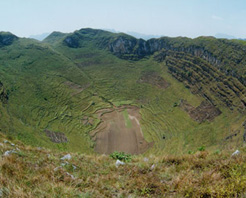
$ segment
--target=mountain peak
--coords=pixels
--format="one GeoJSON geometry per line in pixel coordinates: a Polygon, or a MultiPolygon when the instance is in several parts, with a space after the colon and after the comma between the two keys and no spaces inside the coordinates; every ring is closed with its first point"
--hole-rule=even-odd
{"type": "Polygon", "coordinates": [[[7,45],[11,45],[14,41],[18,39],[19,38],[15,35],[9,32],[0,32],[0,47],[7,46],[7,45]]]}
{"type": "Polygon", "coordinates": [[[43,41],[45,43],[54,44],[59,41],[67,35],[68,34],[57,31],[55,31],[53,32],[46,37],[43,41]]]}

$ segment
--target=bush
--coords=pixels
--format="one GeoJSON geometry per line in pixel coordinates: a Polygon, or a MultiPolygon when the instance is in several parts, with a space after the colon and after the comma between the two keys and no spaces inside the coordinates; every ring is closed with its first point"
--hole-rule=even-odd
{"type": "Polygon", "coordinates": [[[177,107],[178,105],[178,103],[176,102],[174,102],[173,107],[177,107]]]}
{"type": "Polygon", "coordinates": [[[202,146],[198,148],[198,151],[205,151],[205,147],[203,146],[202,146]]]}
{"type": "Polygon", "coordinates": [[[118,152],[116,151],[111,154],[110,155],[111,158],[116,159],[127,162],[130,162],[131,160],[131,155],[129,154],[127,154],[123,152],[118,152]]]}

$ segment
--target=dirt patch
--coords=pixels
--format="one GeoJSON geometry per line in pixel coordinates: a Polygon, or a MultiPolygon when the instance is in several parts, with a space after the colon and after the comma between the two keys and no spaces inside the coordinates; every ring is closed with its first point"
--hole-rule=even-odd
{"type": "Polygon", "coordinates": [[[54,132],[46,129],[45,132],[48,137],[49,137],[52,142],[57,143],[64,143],[68,142],[68,140],[64,133],[60,132],[54,132]]]}
{"type": "Polygon", "coordinates": [[[74,83],[70,81],[67,81],[63,83],[73,90],[72,96],[73,96],[80,93],[81,92],[85,89],[89,87],[90,85],[91,84],[87,84],[82,86],[74,83]]]}
{"type": "Polygon", "coordinates": [[[204,122],[205,120],[212,121],[213,119],[221,114],[221,111],[213,105],[210,103],[206,101],[204,101],[197,107],[196,108],[191,105],[186,102],[188,101],[182,100],[180,104],[180,107],[189,114],[192,119],[200,123],[204,122]]]}
{"type": "Polygon", "coordinates": [[[95,145],[95,151],[101,154],[109,154],[115,151],[120,151],[131,154],[138,154],[143,153],[154,144],[146,142],[143,136],[139,121],[140,119],[139,109],[135,107],[129,106],[122,107],[111,109],[104,109],[97,112],[101,120],[101,122],[95,131],[91,132],[91,135],[96,144],[95,145]]]}
{"type": "Polygon", "coordinates": [[[149,71],[151,72],[144,72],[138,81],[140,83],[147,83],[162,89],[165,89],[170,86],[170,84],[160,76],[159,76],[157,72],[149,71]]]}

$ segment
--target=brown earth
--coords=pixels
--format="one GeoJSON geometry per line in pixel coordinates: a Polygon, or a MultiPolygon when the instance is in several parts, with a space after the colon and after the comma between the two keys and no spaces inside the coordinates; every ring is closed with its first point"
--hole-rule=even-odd
{"type": "Polygon", "coordinates": [[[95,151],[101,154],[109,154],[115,151],[124,152],[130,154],[138,154],[143,153],[154,144],[146,142],[143,136],[139,121],[140,119],[139,109],[137,107],[129,106],[123,106],[121,107],[115,107],[111,109],[104,109],[97,112],[101,120],[101,122],[95,131],[91,133],[92,138],[95,142],[95,151]],[[127,115],[125,111],[125,116],[129,116],[128,117],[128,125],[125,117],[123,112],[125,109],[129,115],[127,115]]]}
{"type": "Polygon", "coordinates": [[[140,83],[147,83],[162,89],[165,89],[171,85],[164,79],[155,72],[154,71],[150,71],[148,72],[144,72],[138,81],[140,83]]]}
{"type": "Polygon", "coordinates": [[[49,137],[52,142],[57,143],[64,143],[68,142],[68,140],[64,133],[60,132],[55,132],[45,129],[45,132],[48,137],[49,137]]]}
{"type": "Polygon", "coordinates": [[[187,112],[192,119],[200,123],[206,120],[211,121],[216,117],[220,115],[221,113],[221,111],[213,105],[210,103],[206,101],[201,102],[201,104],[197,107],[196,108],[189,104],[184,100],[182,100],[180,106],[183,110],[187,112]]]}

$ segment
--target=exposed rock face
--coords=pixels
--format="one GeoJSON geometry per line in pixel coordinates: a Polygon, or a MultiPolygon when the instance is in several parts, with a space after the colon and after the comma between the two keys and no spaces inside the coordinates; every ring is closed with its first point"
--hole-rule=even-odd
{"type": "Polygon", "coordinates": [[[8,96],[6,91],[2,83],[0,81],[0,101],[5,104],[6,104],[8,100],[8,96]]]}
{"type": "MultiPolygon", "coordinates": [[[[245,67],[246,63],[246,49],[245,45],[235,42],[222,39],[216,39],[212,37],[200,37],[195,39],[191,39],[182,37],[174,38],[163,37],[158,39],[151,39],[147,41],[141,39],[137,39],[131,36],[124,34],[115,34],[101,30],[83,29],[66,37],[64,41],[68,46],[75,48],[84,46],[86,41],[90,41],[98,47],[103,49],[107,49],[112,53],[120,58],[130,60],[137,60],[155,54],[155,59],[160,62],[164,61],[168,67],[169,71],[175,78],[184,83],[186,87],[190,89],[192,93],[197,94],[203,97],[212,104],[217,105],[221,102],[232,110],[236,109],[242,112],[246,109],[246,71],[245,67]]],[[[158,86],[157,78],[151,80],[147,77],[144,81],[142,77],[138,82],[145,82],[157,85],[158,86]]]]}
{"type": "Polygon", "coordinates": [[[175,46],[171,44],[169,38],[152,39],[145,41],[141,39],[135,39],[127,40],[129,39],[123,37],[119,37],[117,40],[109,44],[109,50],[120,57],[123,54],[133,54],[138,56],[138,58],[142,58],[147,55],[151,55],[158,51],[162,50],[162,49],[175,51],[178,52],[183,52],[191,54],[191,55],[199,57],[207,61],[212,64],[220,65],[221,64],[220,60],[219,60],[209,52],[202,47],[193,45],[185,47],[181,46],[175,46]]]}
{"type": "Polygon", "coordinates": [[[178,80],[185,84],[186,87],[190,89],[193,94],[197,94],[203,97],[212,104],[217,105],[221,103],[233,110],[236,109],[240,111],[244,111],[246,104],[246,88],[238,79],[231,77],[226,76],[225,74],[212,65],[200,58],[192,56],[182,52],[178,52],[167,50],[163,50],[154,57],[158,61],[165,61],[170,73],[178,80]]]}
{"type": "Polygon", "coordinates": [[[109,42],[107,47],[110,51],[116,55],[121,58],[128,59],[140,59],[146,56],[151,55],[163,49],[168,51],[181,52],[200,58],[206,61],[217,68],[221,71],[228,76],[232,76],[237,78],[242,84],[246,85],[246,78],[242,77],[241,73],[238,70],[238,63],[242,68],[246,63],[246,49],[241,45],[236,45],[235,43],[225,40],[206,37],[201,37],[193,40],[186,38],[171,38],[165,37],[158,39],[151,39],[147,41],[142,40],[133,38],[129,41],[128,37],[119,37],[115,42],[109,42]],[[237,53],[230,53],[237,50],[237,53]]]}
{"type": "Polygon", "coordinates": [[[189,114],[192,119],[200,123],[201,123],[207,120],[208,121],[214,121],[212,120],[221,114],[221,111],[213,105],[206,101],[204,101],[197,107],[196,108],[189,104],[185,101],[181,101],[180,107],[189,114]]]}
{"type": "Polygon", "coordinates": [[[18,37],[8,32],[0,32],[0,47],[11,45],[14,41],[18,39],[18,37]]]}
{"type": "Polygon", "coordinates": [[[69,36],[64,39],[64,43],[69,47],[74,48],[78,48],[79,46],[79,40],[80,39],[76,38],[76,36],[69,36]]]}
{"type": "Polygon", "coordinates": [[[129,54],[133,52],[131,51],[133,51],[136,44],[137,44],[137,40],[134,39],[130,40],[126,38],[125,38],[122,36],[121,36],[118,38],[110,44],[109,45],[109,49],[114,53],[119,55],[124,54],[129,54]]]}
{"type": "Polygon", "coordinates": [[[147,55],[151,55],[149,53],[149,48],[146,42],[142,39],[136,39],[133,37],[120,36],[115,39],[110,41],[107,47],[109,50],[117,56],[124,59],[136,59],[142,58],[147,55]]]}
{"type": "Polygon", "coordinates": [[[212,37],[199,37],[195,39],[191,39],[183,37],[172,38],[164,37],[157,39],[151,39],[147,41],[141,39],[137,39],[131,36],[122,33],[116,34],[101,30],[97,30],[86,28],[75,32],[67,36],[64,40],[64,42],[68,47],[75,48],[83,47],[87,41],[91,41],[99,48],[107,49],[120,58],[131,60],[137,60],[153,54],[163,49],[176,52],[182,52],[195,57],[198,57],[206,61],[210,64],[214,66],[228,76],[236,77],[240,82],[246,86],[246,70],[244,70],[244,77],[240,68],[244,68],[246,64],[246,49],[245,45],[224,39],[216,39],[212,37]]]}
{"type": "Polygon", "coordinates": [[[118,42],[113,42],[109,44],[109,50],[117,55],[119,55],[125,53],[130,54],[134,54],[138,56],[138,58],[141,58],[147,55],[151,55],[163,49],[168,50],[170,50],[178,52],[183,52],[191,54],[191,55],[199,57],[207,61],[211,64],[216,65],[221,65],[221,61],[215,56],[210,52],[207,50],[202,46],[197,45],[193,45],[183,46],[182,43],[180,45],[177,41],[176,45],[170,38],[165,37],[158,39],[151,39],[147,41],[145,41],[141,39],[132,39],[130,43],[129,42],[126,38],[124,39],[121,37],[116,40],[118,42]],[[125,50],[120,50],[120,49],[124,49],[125,50]]]}

